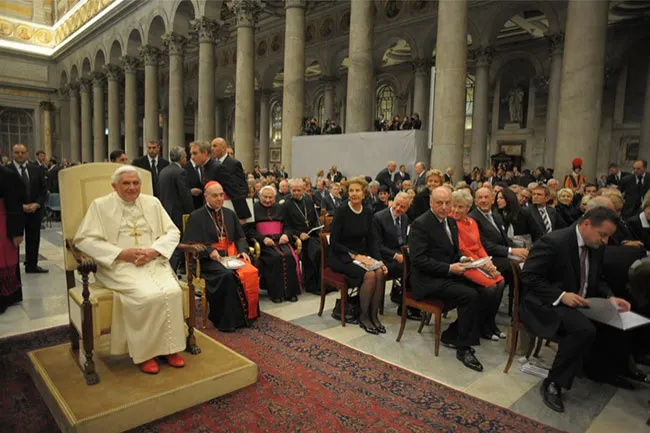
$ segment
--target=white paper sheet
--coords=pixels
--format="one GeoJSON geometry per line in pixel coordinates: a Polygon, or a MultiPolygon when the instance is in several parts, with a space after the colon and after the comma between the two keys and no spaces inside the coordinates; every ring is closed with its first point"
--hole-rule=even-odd
{"type": "Polygon", "coordinates": [[[634,312],[619,312],[617,306],[609,300],[604,298],[588,298],[589,308],[581,308],[579,309],[584,315],[592,320],[623,330],[628,330],[640,326],[649,324],[650,320],[634,312]]]}

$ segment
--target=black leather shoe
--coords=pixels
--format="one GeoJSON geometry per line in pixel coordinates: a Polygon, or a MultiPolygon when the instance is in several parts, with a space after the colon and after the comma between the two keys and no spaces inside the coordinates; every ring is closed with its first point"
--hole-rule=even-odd
{"type": "Polygon", "coordinates": [[[278,304],[283,302],[283,299],[281,298],[272,298],[272,302],[278,304]]]}
{"type": "Polygon", "coordinates": [[[456,353],[457,359],[461,361],[465,366],[471,369],[479,372],[483,372],[483,367],[479,360],[475,357],[471,350],[467,349],[458,349],[456,353]]]}
{"type": "Polygon", "coordinates": [[[542,384],[540,389],[545,405],[554,411],[561,413],[564,413],[565,411],[564,405],[562,399],[562,390],[560,386],[547,379],[542,382],[542,384]]]}
{"type": "Polygon", "coordinates": [[[288,300],[291,302],[297,302],[298,300],[299,299],[295,296],[291,297],[288,300]]]}
{"type": "Polygon", "coordinates": [[[359,326],[365,331],[368,333],[375,335],[378,335],[379,333],[379,332],[376,328],[367,326],[361,322],[359,322],[359,326]]]}
{"type": "Polygon", "coordinates": [[[47,273],[50,271],[47,269],[42,268],[39,266],[35,266],[33,267],[26,267],[25,269],[25,273],[38,273],[42,274],[47,273]]]}

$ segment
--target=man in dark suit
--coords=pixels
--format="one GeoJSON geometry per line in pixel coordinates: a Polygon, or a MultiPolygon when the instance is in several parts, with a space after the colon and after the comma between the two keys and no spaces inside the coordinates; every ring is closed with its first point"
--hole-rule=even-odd
{"type": "Polygon", "coordinates": [[[451,207],[451,192],[445,187],[438,187],[431,192],[430,201],[430,210],[418,217],[412,224],[408,242],[411,260],[411,284],[413,288],[413,294],[416,299],[423,299],[429,296],[442,300],[447,308],[457,308],[459,318],[441,335],[441,341],[447,346],[456,348],[456,356],[467,368],[482,372],[483,366],[475,356],[473,346],[479,344],[480,326],[486,320],[486,305],[492,305],[491,294],[487,289],[475,285],[461,276],[465,271],[459,251],[458,230],[455,220],[448,217],[451,207]]]}
{"type": "Polygon", "coordinates": [[[643,160],[636,160],[633,165],[633,175],[625,177],[621,180],[618,186],[619,190],[624,194],[625,202],[622,213],[625,218],[629,218],[640,212],[641,200],[642,202],[644,196],[650,188],[650,177],[647,173],[647,161],[643,160]]]}
{"type": "Polygon", "coordinates": [[[415,172],[415,176],[413,180],[413,187],[416,193],[426,188],[426,171],[425,166],[423,162],[417,162],[414,168],[415,172]]]}
{"type": "Polygon", "coordinates": [[[532,190],[532,206],[523,207],[520,212],[520,216],[522,223],[517,231],[516,235],[530,234],[533,242],[535,242],[545,234],[558,229],[566,227],[566,223],[555,209],[546,205],[549,198],[549,191],[546,186],[540,184],[532,190]]]}
{"type": "Polygon", "coordinates": [[[342,201],[340,194],[340,185],[337,183],[332,183],[329,189],[329,192],[325,192],[322,199],[321,204],[321,209],[326,210],[329,216],[333,216],[335,209],[341,205],[342,201]]]}
{"type": "Polygon", "coordinates": [[[444,175],[444,183],[447,183],[453,185],[453,177],[454,171],[452,167],[448,167],[444,175]]]}
{"type": "Polygon", "coordinates": [[[512,312],[513,293],[512,288],[513,287],[511,261],[524,261],[528,255],[528,250],[525,248],[516,248],[508,238],[506,233],[505,224],[502,216],[497,212],[492,212],[493,194],[488,187],[484,187],[477,190],[475,194],[475,207],[469,214],[476,222],[479,228],[479,233],[481,242],[488,255],[492,256],[492,260],[494,264],[504,277],[510,288],[510,294],[509,311],[512,312]]]}
{"type": "Polygon", "coordinates": [[[25,215],[25,249],[26,253],[25,268],[25,273],[46,273],[50,271],[38,266],[38,257],[40,242],[40,234],[41,226],[47,193],[45,174],[43,169],[35,165],[28,162],[28,150],[26,145],[22,144],[15,144],[12,149],[13,153],[13,162],[6,167],[15,172],[20,176],[25,187],[25,204],[23,204],[23,211],[25,215]]]}
{"type": "Polygon", "coordinates": [[[203,166],[210,158],[210,152],[209,145],[206,152],[201,153],[199,147],[197,146],[191,157],[190,161],[185,164],[184,168],[186,172],[188,184],[192,196],[194,209],[197,209],[203,206],[204,202],[203,185],[204,185],[203,178],[203,166]]]}
{"type": "Polygon", "coordinates": [[[205,165],[204,181],[214,180],[221,184],[225,193],[232,202],[233,207],[240,220],[250,218],[251,214],[248,206],[246,200],[248,193],[248,186],[243,168],[241,162],[228,155],[227,150],[227,142],[222,138],[218,137],[211,141],[212,153],[213,159],[205,165]]]}
{"type": "Polygon", "coordinates": [[[377,174],[376,179],[380,184],[388,187],[390,192],[391,196],[394,196],[399,190],[396,183],[400,180],[397,169],[397,164],[393,161],[389,161],[386,168],[382,170],[377,174]]]}
{"type": "Polygon", "coordinates": [[[589,306],[588,298],[598,297],[609,298],[623,311],[629,311],[630,305],[627,301],[613,297],[611,290],[601,279],[604,253],[608,238],[615,232],[617,216],[611,209],[599,207],[586,212],[575,225],[547,234],[534,245],[521,273],[521,280],[526,289],[520,312],[521,318],[534,335],[559,342],[558,351],[548,376],[543,382],[541,389],[545,405],[558,412],[565,412],[562,397],[562,388],[570,389],[574,378],[580,372],[584,360],[584,371],[590,378],[613,372],[613,365],[606,365],[620,354],[610,342],[594,342],[609,333],[598,328],[577,309],[589,306]]]}
{"type": "Polygon", "coordinates": [[[406,170],[406,166],[403,164],[399,166],[398,177],[399,175],[399,181],[402,182],[406,180],[410,180],[410,175],[406,170]]]}
{"type": "Polygon", "coordinates": [[[322,207],[322,202],[327,192],[325,189],[325,182],[322,178],[316,181],[316,189],[312,195],[312,199],[316,208],[318,216],[320,214],[320,210],[322,207]]]}
{"type": "MultiPolygon", "coordinates": [[[[186,171],[181,167],[187,163],[186,153],[184,149],[179,146],[170,150],[169,154],[171,163],[160,171],[158,182],[159,198],[161,203],[172,220],[181,232],[183,232],[182,218],[184,214],[191,214],[194,209],[192,197],[188,184],[186,171]]],[[[175,272],[182,262],[183,256],[179,250],[175,251],[170,259],[170,264],[175,272]]]]}
{"type": "Polygon", "coordinates": [[[609,166],[609,172],[607,178],[606,185],[613,185],[618,186],[623,178],[629,176],[630,174],[629,172],[625,172],[620,170],[619,166],[615,163],[611,163],[609,166]]]}
{"type": "Polygon", "coordinates": [[[156,197],[159,197],[158,184],[158,177],[161,170],[170,164],[169,162],[160,155],[160,144],[156,141],[149,141],[147,144],[147,155],[142,156],[133,160],[132,165],[151,171],[152,176],[153,192],[156,197]]]}

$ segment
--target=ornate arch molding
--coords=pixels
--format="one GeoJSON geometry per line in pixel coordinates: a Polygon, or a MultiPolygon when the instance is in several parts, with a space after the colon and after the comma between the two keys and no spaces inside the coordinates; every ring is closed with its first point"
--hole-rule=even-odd
{"type": "Polygon", "coordinates": [[[564,22],[560,19],[560,15],[551,1],[535,0],[519,2],[513,4],[508,2],[497,2],[494,11],[486,22],[481,32],[481,45],[486,46],[494,45],[501,29],[510,17],[525,10],[537,9],[546,15],[549,25],[549,33],[558,33],[564,30],[564,22]]]}
{"type": "Polygon", "coordinates": [[[420,49],[417,40],[410,34],[401,30],[394,30],[396,31],[391,31],[386,34],[380,36],[377,41],[374,42],[373,57],[373,63],[377,68],[381,66],[381,62],[385,53],[392,45],[400,40],[405,40],[408,44],[411,50],[411,59],[418,58],[420,55],[420,49]]]}
{"type": "Polygon", "coordinates": [[[163,34],[170,31],[170,23],[168,15],[163,8],[158,7],[153,10],[151,14],[142,27],[142,32],[143,36],[142,40],[144,45],[150,44],[149,38],[151,34],[151,27],[154,21],[157,17],[161,18],[164,26],[163,34]]]}
{"type": "Polygon", "coordinates": [[[395,95],[401,95],[404,91],[403,87],[397,77],[389,73],[380,73],[375,78],[375,99],[378,95],[378,92],[381,87],[385,85],[390,85],[393,90],[395,95]]]}

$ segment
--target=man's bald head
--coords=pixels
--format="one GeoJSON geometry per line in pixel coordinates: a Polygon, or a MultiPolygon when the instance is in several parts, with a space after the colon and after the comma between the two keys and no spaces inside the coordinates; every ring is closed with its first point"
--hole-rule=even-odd
{"type": "Polygon", "coordinates": [[[216,137],[218,138],[213,139],[211,143],[212,151],[212,156],[215,158],[221,158],[226,154],[228,146],[226,140],[220,137],[216,137]]]}
{"type": "Polygon", "coordinates": [[[451,191],[447,188],[443,186],[435,188],[431,191],[430,201],[430,205],[431,209],[436,216],[441,219],[447,218],[448,215],[451,208],[451,191]]]}

